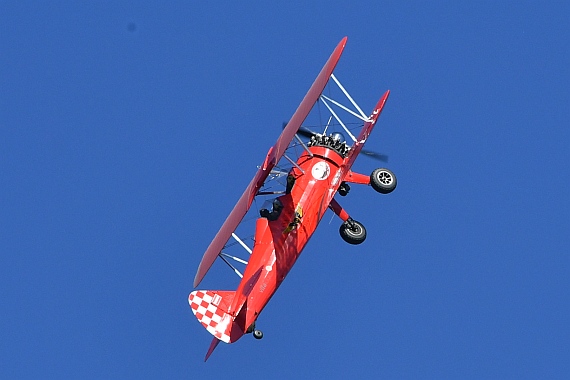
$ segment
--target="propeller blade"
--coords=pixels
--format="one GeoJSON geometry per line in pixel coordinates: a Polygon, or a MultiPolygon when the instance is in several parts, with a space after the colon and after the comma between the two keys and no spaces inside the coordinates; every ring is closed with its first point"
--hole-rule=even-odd
{"type": "Polygon", "coordinates": [[[388,162],[388,156],[380,153],[368,150],[362,149],[360,153],[361,154],[365,155],[368,157],[384,162],[388,162]]]}
{"type": "Polygon", "coordinates": [[[305,137],[310,138],[314,135],[316,135],[316,133],[305,127],[300,127],[298,131],[297,132],[298,135],[305,137]]]}
{"type": "MultiPolygon", "coordinates": [[[[306,127],[302,126],[298,129],[297,134],[297,135],[302,136],[307,138],[311,138],[312,136],[317,134],[318,133],[314,132],[306,127]]],[[[282,130],[283,129],[287,126],[288,122],[283,122],[282,126],[282,130]]]]}

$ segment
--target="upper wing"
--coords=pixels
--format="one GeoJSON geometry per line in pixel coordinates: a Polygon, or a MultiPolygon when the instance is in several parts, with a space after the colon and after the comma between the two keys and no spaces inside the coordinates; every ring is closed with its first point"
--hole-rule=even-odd
{"type": "Polygon", "coordinates": [[[249,209],[254,198],[274,167],[281,158],[301,125],[304,121],[324,89],[346,45],[347,37],[343,37],[323,67],[287,125],[282,132],[274,146],[270,148],[263,164],[249,184],[211,243],[204,254],[194,280],[194,288],[200,283],[239,224],[249,209]]]}

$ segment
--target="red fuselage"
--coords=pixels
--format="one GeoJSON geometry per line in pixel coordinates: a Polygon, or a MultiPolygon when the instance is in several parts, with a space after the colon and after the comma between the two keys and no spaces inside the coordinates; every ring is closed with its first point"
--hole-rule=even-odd
{"type": "Polygon", "coordinates": [[[255,241],[252,253],[230,310],[233,315],[239,315],[235,322],[241,331],[232,330],[232,341],[237,340],[251,326],[291,269],[317,227],[333,197],[350,168],[351,160],[344,158],[334,150],[323,146],[314,146],[309,148],[312,154],[304,153],[297,162],[300,169],[294,167],[289,174],[296,179],[290,192],[277,198],[282,206],[278,216],[273,218],[260,217],[256,222],[255,241]]]}

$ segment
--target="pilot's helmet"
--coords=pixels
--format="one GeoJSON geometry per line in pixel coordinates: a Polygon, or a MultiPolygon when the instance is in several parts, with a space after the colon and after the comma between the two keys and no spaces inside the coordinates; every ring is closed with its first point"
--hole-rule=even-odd
{"type": "Polygon", "coordinates": [[[273,210],[276,211],[280,210],[283,206],[282,202],[279,199],[275,198],[272,203],[273,203],[273,210]]]}
{"type": "Polygon", "coordinates": [[[335,142],[340,143],[344,142],[345,139],[342,133],[336,132],[335,132],[331,134],[331,139],[335,142]]]}

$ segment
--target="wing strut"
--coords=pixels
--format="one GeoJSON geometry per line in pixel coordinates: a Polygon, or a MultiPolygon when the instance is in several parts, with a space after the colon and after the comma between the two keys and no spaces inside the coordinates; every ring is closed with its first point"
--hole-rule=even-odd
{"type": "Polygon", "coordinates": [[[355,112],[351,110],[345,106],[338,102],[324,95],[321,95],[321,98],[323,101],[326,100],[334,104],[340,108],[351,114],[357,118],[365,122],[369,121],[368,120],[368,118],[363,117],[359,115],[355,112]]]}
{"type": "MultiPolygon", "coordinates": [[[[361,119],[366,122],[368,119],[366,115],[345,89],[333,74],[331,74],[331,77],[340,89],[348,99],[359,112],[362,117],[359,117],[361,119]]],[[[347,111],[352,113],[351,111],[345,108],[347,111]]],[[[358,117],[358,116],[356,114],[355,116],[358,117]]]]}
{"type": "Polygon", "coordinates": [[[232,231],[232,236],[246,251],[250,254],[252,254],[252,250],[234,233],[232,231]]]}
{"type": "Polygon", "coordinates": [[[243,278],[243,274],[233,265],[224,257],[229,257],[237,261],[237,258],[226,254],[222,252],[221,254],[220,252],[220,257],[236,274],[241,278],[243,278]]]}
{"type": "Polygon", "coordinates": [[[355,137],[346,126],[339,117],[330,106],[324,98],[325,97],[321,96],[321,99],[330,112],[341,126],[342,126],[345,131],[350,137],[354,142],[356,142],[356,138],[355,137]]]}
{"type": "Polygon", "coordinates": [[[285,154],[283,156],[302,173],[305,174],[303,169],[294,161],[285,154]]]}
{"type": "Polygon", "coordinates": [[[295,136],[295,137],[300,144],[301,144],[304,149],[312,159],[313,156],[313,153],[310,151],[306,145],[296,133],[295,136]]]}

